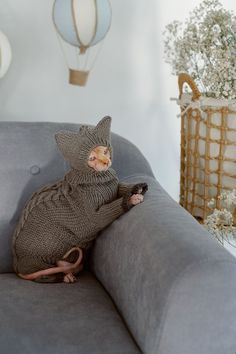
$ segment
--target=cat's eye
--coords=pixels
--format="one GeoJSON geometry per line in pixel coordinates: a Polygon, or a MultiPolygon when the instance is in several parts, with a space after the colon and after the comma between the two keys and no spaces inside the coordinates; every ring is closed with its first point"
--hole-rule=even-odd
{"type": "Polygon", "coordinates": [[[90,157],[89,156],[89,161],[95,161],[96,159],[96,157],[94,156],[90,157]]]}
{"type": "Polygon", "coordinates": [[[109,150],[108,147],[104,152],[105,155],[108,154],[109,150]]]}

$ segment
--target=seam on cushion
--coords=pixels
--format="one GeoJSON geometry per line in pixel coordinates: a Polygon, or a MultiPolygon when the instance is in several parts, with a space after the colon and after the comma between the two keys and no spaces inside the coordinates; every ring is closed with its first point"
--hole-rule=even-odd
{"type": "Polygon", "coordinates": [[[219,264],[221,263],[232,264],[236,266],[236,261],[220,260],[213,261],[208,259],[206,259],[208,260],[195,262],[186,267],[177,277],[173,284],[171,286],[168,293],[167,297],[167,301],[166,301],[161,315],[159,328],[154,345],[155,351],[151,352],[152,353],[158,353],[158,352],[160,348],[161,339],[163,334],[164,328],[165,323],[166,323],[165,319],[166,319],[169,308],[169,304],[170,304],[175,292],[175,290],[186,273],[187,273],[193,268],[199,265],[208,264],[206,263],[213,264],[219,264]]]}

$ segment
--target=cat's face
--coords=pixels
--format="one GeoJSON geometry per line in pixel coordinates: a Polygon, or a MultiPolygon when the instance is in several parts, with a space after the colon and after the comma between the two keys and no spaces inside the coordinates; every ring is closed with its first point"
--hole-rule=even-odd
{"type": "Polygon", "coordinates": [[[105,171],[111,166],[111,157],[110,152],[108,148],[104,146],[98,146],[92,150],[89,156],[88,162],[88,166],[92,168],[96,171],[100,172],[105,171]]]}

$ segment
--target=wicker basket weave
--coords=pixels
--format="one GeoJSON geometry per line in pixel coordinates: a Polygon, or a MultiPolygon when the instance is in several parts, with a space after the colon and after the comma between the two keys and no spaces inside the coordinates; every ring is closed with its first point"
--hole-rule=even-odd
{"type": "Polygon", "coordinates": [[[192,78],[186,74],[179,74],[180,106],[184,96],[183,87],[186,82],[192,90],[191,102],[194,103],[187,106],[181,106],[181,151],[180,204],[194,216],[203,219],[211,212],[208,203],[212,198],[216,198],[216,208],[220,209],[221,200],[217,197],[225,190],[231,190],[236,187],[236,110],[235,106],[231,106],[227,100],[215,100],[217,103],[216,107],[212,104],[213,100],[209,100],[210,104],[205,104],[206,100],[201,104],[201,94],[192,78]]]}

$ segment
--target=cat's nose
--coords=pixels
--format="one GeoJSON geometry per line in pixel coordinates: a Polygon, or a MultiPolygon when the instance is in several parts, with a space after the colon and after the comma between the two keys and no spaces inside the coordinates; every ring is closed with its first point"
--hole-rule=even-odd
{"type": "Polygon", "coordinates": [[[110,161],[106,158],[108,157],[103,156],[105,157],[101,156],[99,159],[99,161],[103,163],[103,164],[108,166],[109,162],[110,161]]]}
{"type": "Polygon", "coordinates": [[[108,166],[109,163],[108,160],[106,161],[102,161],[103,164],[107,166],[108,166]]]}

